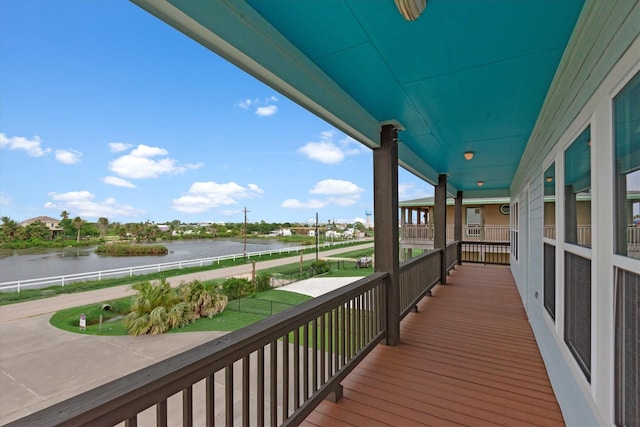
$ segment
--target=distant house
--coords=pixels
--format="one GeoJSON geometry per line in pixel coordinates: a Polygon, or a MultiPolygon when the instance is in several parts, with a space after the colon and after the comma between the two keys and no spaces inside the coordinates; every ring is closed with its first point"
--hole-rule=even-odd
{"type": "Polygon", "coordinates": [[[40,222],[46,226],[51,232],[50,239],[53,239],[57,237],[61,234],[63,230],[60,226],[60,220],[51,217],[45,216],[37,216],[39,217],[32,218],[25,220],[20,223],[21,226],[25,227],[36,222],[40,222]]]}

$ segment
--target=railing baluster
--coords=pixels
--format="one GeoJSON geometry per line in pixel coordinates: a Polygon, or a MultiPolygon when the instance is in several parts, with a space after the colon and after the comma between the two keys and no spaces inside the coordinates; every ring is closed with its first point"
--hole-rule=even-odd
{"type": "Polygon", "coordinates": [[[327,329],[328,335],[327,339],[328,347],[328,378],[332,377],[334,374],[334,366],[333,362],[335,359],[336,349],[334,343],[335,336],[334,331],[334,324],[333,320],[334,318],[335,308],[328,312],[328,322],[327,329]]]}
{"type": "Polygon", "coordinates": [[[312,393],[315,393],[318,389],[318,374],[319,370],[318,365],[318,323],[317,318],[314,318],[312,325],[312,335],[313,343],[312,347],[313,351],[312,368],[313,379],[312,380],[312,393]]]}
{"type": "Polygon", "coordinates": [[[294,330],[294,369],[294,377],[293,379],[294,383],[293,388],[294,410],[298,409],[300,405],[300,335],[299,328],[296,327],[294,330]]]}
{"type": "Polygon", "coordinates": [[[156,423],[157,427],[167,427],[167,400],[165,399],[156,404],[156,423]]]}
{"type": "Polygon", "coordinates": [[[277,395],[277,341],[272,341],[270,345],[270,387],[270,416],[271,426],[275,426],[278,425],[277,420],[277,406],[278,402],[277,395]]]}
{"type": "Polygon", "coordinates": [[[233,405],[234,401],[234,378],[233,371],[234,367],[233,363],[225,367],[225,418],[226,426],[229,427],[233,426],[234,420],[234,410],[233,405]]]}
{"type": "Polygon", "coordinates": [[[242,419],[244,427],[249,427],[250,423],[250,355],[243,356],[242,365],[242,419]]]}
{"type": "Polygon", "coordinates": [[[264,347],[260,347],[257,352],[258,353],[257,362],[257,379],[256,383],[257,391],[257,408],[256,412],[257,420],[257,425],[260,427],[264,427],[265,417],[265,365],[264,361],[265,355],[264,347]]]}
{"type": "Polygon", "coordinates": [[[289,414],[289,335],[285,334],[282,339],[282,368],[283,372],[282,375],[282,419],[285,420],[288,418],[289,414]]]}
{"type": "Polygon", "coordinates": [[[206,377],[205,385],[206,391],[205,393],[206,397],[206,423],[207,427],[215,427],[215,390],[214,392],[215,381],[214,377],[215,373],[214,373],[206,377]]]}
{"type": "Polygon", "coordinates": [[[325,320],[327,314],[323,313],[320,319],[320,345],[321,351],[320,355],[321,357],[320,361],[321,367],[321,377],[320,384],[324,385],[326,381],[326,362],[327,348],[325,320]]]}
{"type": "Polygon", "coordinates": [[[309,327],[308,323],[305,323],[303,331],[304,331],[303,354],[303,374],[304,372],[303,381],[303,400],[306,400],[309,396],[309,339],[309,327]]]}
{"type": "Polygon", "coordinates": [[[183,390],[182,395],[182,402],[183,424],[184,427],[193,427],[193,388],[191,385],[183,390]]]}

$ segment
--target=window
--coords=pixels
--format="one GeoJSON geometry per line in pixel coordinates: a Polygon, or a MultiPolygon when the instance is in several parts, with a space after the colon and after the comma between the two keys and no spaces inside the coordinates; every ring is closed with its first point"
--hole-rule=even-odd
{"type": "Polygon", "coordinates": [[[565,222],[565,242],[591,248],[591,164],[590,147],[591,143],[590,128],[586,128],[574,141],[565,152],[565,188],[564,192],[565,222]]]}
{"type": "Polygon", "coordinates": [[[640,425],[640,359],[638,346],[640,342],[640,276],[621,269],[616,269],[616,337],[615,341],[616,357],[615,363],[616,385],[616,425],[640,425]]]}
{"type": "Polygon", "coordinates": [[[466,237],[471,237],[480,238],[480,228],[482,221],[481,208],[469,207],[466,210],[466,225],[467,223],[466,232],[466,237]]]}
{"type": "Polygon", "coordinates": [[[519,217],[518,202],[511,203],[510,213],[510,245],[511,255],[514,259],[518,260],[518,229],[519,217]]]}
{"type": "Polygon", "coordinates": [[[586,377],[590,382],[591,342],[591,260],[579,256],[565,251],[565,335],[564,339],[586,377]]]}
{"type": "Polygon", "coordinates": [[[617,254],[640,259],[640,73],[636,75],[613,100],[615,173],[614,180],[615,185],[614,220],[615,250],[617,254]]]}
{"type": "Polygon", "coordinates": [[[555,271],[555,258],[556,248],[554,246],[544,242],[544,278],[543,289],[544,293],[543,298],[544,307],[555,322],[555,307],[556,301],[555,292],[556,288],[555,271]]]}
{"type": "Polygon", "coordinates": [[[555,208],[556,204],[555,189],[556,180],[555,173],[555,163],[553,163],[547,169],[544,174],[544,237],[551,239],[555,239],[556,235],[556,231],[555,208]]]}

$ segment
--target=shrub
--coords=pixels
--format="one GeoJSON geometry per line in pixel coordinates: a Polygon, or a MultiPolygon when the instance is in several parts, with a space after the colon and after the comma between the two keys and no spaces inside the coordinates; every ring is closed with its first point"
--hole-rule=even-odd
{"type": "Polygon", "coordinates": [[[201,282],[197,280],[187,283],[183,283],[179,286],[177,291],[183,301],[191,306],[191,320],[194,321],[201,317],[205,317],[212,318],[224,310],[228,301],[228,296],[220,294],[220,287],[214,286],[207,287],[201,282]]]}
{"type": "Polygon", "coordinates": [[[233,299],[245,297],[255,293],[255,288],[253,284],[248,280],[243,278],[229,278],[222,283],[222,288],[224,293],[233,299]]]}
{"type": "Polygon", "coordinates": [[[313,271],[312,275],[316,275],[328,272],[330,271],[330,266],[328,262],[324,260],[320,260],[312,262],[311,267],[312,271],[313,271]]]}
{"type": "Polygon", "coordinates": [[[257,292],[260,292],[265,291],[271,289],[271,274],[265,273],[260,273],[256,276],[255,281],[255,288],[257,292]]]}

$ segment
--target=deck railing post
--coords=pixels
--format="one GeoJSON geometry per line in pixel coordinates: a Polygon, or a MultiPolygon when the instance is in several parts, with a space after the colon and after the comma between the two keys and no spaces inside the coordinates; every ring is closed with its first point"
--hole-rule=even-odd
{"type": "Polygon", "coordinates": [[[446,188],[447,184],[446,174],[441,174],[438,178],[438,184],[435,188],[435,207],[434,224],[435,228],[434,237],[434,249],[442,251],[441,264],[441,284],[446,284],[446,277],[447,273],[446,262],[446,196],[447,192],[446,188]]]}
{"type": "Polygon", "coordinates": [[[398,159],[397,132],[393,125],[386,125],[381,128],[380,141],[380,147],[373,150],[374,185],[374,222],[375,234],[374,248],[376,256],[375,272],[385,272],[389,274],[385,292],[386,308],[385,336],[387,345],[397,345],[400,338],[400,300],[399,277],[399,254],[398,205],[398,159]]]}

